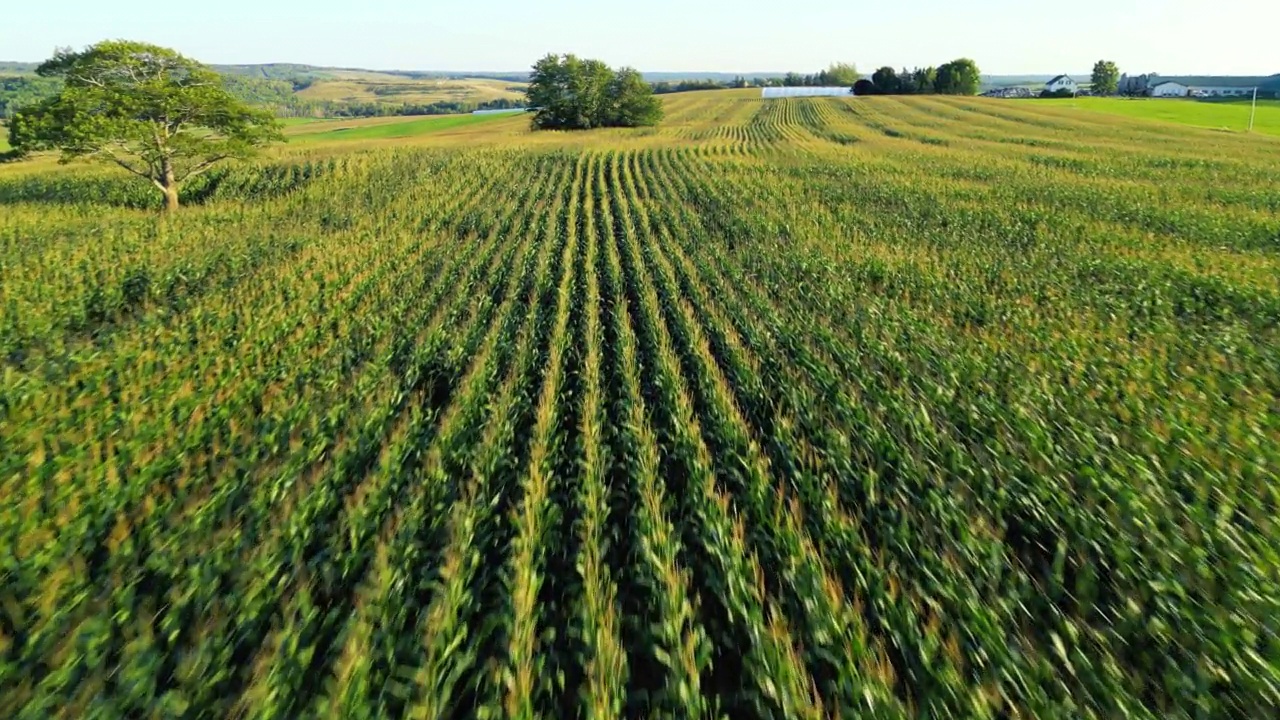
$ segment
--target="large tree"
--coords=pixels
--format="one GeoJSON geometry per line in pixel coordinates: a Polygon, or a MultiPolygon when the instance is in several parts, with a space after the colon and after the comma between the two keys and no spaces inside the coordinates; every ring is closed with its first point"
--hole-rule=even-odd
{"type": "Polygon", "coordinates": [[[588,129],[602,127],[631,127],[655,125],[662,119],[662,104],[653,94],[653,89],[635,69],[625,68],[615,72],[598,60],[583,60],[572,54],[560,56],[552,54],[541,59],[534,65],[527,93],[528,106],[536,108],[532,124],[538,129],[588,129]]]}
{"type": "Polygon", "coordinates": [[[877,93],[882,94],[899,94],[902,90],[902,84],[897,73],[894,68],[886,66],[878,69],[873,73],[871,80],[877,93]]]}
{"type": "Polygon", "coordinates": [[[154,184],[164,197],[167,210],[178,208],[180,184],[206,171],[223,160],[247,157],[264,145],[282,138],[278,124],[268,112],[247,107],[226,91],[218,74],[170,49],[139,42],[105,41],[79,52],[61,50],[37,69],[38,75],[63,79],[61,93],[16,112],[10,127],[10,143],[20,152],[50,149],[62,150],[63,162],[88,158],[112,163],[154,184]]]}
{"type": "Polygon", "coordinates": [[[1120,74],[1118,66],[1112,61],[1099,60],[1093,68],[1091,80],[1092,92],[1098,95],[1115,95],[1118,89],[1120,74]]]}
{"type": "Polygon", "coordinates": [[[945,64],[938,68],[935,83],[935,91],[940,94],[973,95],[977,93],[981,83],[981,78],[979,68],[973,60],[966,58],[961,58],[945,64]]]}
{"type": "Polygon", "coordinates": [[[535,63],[526,92],[526,99],[529,106],[535,110],[533,123],[537,127],[547,129],[569,129],[585,121],[574,106],[570,83],[572,75],[580,70],[581,62],[575,55],[558,56],[548,55],[535,63]]]}
{"type": "Polygon", "coordinates": [[[640,127],[657,125],[663,117],[663,108],[661,100],[654,95],[650,86],[643,78],[640,72],[633,68],[623,68],[614,73],[609,85],[610,109],[610,124],[621,127],[640,127]]]}

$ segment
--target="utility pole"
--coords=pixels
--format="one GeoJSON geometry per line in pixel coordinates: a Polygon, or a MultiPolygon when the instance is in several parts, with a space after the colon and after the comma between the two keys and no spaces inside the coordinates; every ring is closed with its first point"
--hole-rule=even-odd
{"type": "Polygon", "coordinates": [[[1256,111],[1258,88],[1255,86],[1253,93],[1253,97],[1248,131],[1250,134],[1253,130],[1256,111]]]}

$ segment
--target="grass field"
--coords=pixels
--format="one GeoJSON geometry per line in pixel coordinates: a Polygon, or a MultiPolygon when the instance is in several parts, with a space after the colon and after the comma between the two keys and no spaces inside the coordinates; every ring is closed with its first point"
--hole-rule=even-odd
{"type": "Polygon", "coordinates": [[[671,96],[661,129],[533,134],[520,116],[392,141],[334,132],[189,185],[181,214],[158,217],[154,190],[119,173],[33,164],[0,169],[0,717],[216,717],[1263,718],[1280,711],[1280,185],[1280,140],[1141,121],[1052,104],[935,97],[762,101],[743,91],[671,96]]]}
{"type": "MultiPolygon", "coordinates": [[[[466,115],[376,118],[357,120],[332,120],[288,124],[285,131],[290,143],[301,143],[408,138],[505,120],[510,121],[514,116],[502,115],[466,115]]],[[[526,125],[528,120],[517,114],[515,118],[521,118],[526,125]]]]}
{"type": "MultiPolygon", "coordinates": [[[[1123,116],[1163,121],[1214,129],[1224,129],[1236,132],[1243,132],[1248,128],[1251,101],[1221,101],[1207,102],[1177,99],[1080,98],[1061,101],[1062,105],[1123,116]]],[[[1254,129],[1259,133],[1280,136],[1280,100],[1259,100],[1254,129]]]]}
{"type": "Polygon", "coordinates": [[[303,117],[295,117],[293,118],[279,118],[278,120],[285,128],[323,122],[331,122],[335,119],[327,118],[303,117]]]}

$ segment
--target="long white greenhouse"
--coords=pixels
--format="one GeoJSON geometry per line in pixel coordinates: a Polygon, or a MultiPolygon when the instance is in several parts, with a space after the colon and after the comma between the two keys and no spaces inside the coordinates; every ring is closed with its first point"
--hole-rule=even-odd
{"type": "Polygon", "coordinates": [[[853,95],[851,88],[840,86],[827,86],[813,87],[798,86],[794,87],[762,87],[762,98],[766,99],[775,98],[804,97],[845,96],[853,95]]]}

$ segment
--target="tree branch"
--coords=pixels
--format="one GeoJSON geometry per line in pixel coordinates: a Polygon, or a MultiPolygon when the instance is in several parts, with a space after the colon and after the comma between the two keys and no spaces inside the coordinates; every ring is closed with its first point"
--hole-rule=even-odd
{"type": "Polygon", "coordinates": [[[179,178],[178,181],[182,182],[188,179],[199,175],[207,171],[216,163],[231,157],[229,154],[215,156],[200,163],[179,178]]]}
{"type": "Polygon", "coordinates": [[[147,172],[137,169],[117,156],[109,147],[102,147],[99,151],[107,156],[109,159],[122,168],[142,178],[155,182],[153,175],[147,172]]]}

